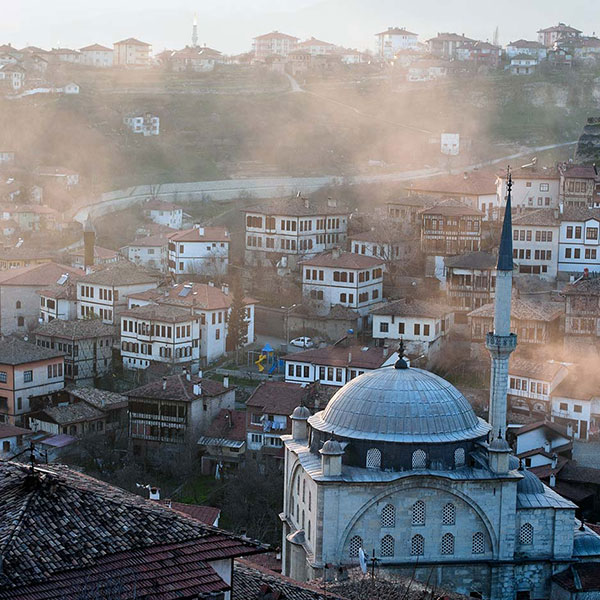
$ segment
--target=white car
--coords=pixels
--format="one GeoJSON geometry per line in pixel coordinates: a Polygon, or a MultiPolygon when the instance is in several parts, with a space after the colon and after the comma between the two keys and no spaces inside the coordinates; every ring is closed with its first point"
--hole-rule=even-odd
{"type": "Polygon", "coordinates": [[[315,345],[314,344],[313,340],[309,337],[300,337],[294,339],[290,341],[290,345],[297,347],[304,348],[311,348],[315,345]]]}

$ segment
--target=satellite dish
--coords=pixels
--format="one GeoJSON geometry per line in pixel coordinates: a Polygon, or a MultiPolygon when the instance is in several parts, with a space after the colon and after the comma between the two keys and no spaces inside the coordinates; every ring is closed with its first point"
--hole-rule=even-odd
{"type": "Polygon", "coordinates": [[[364,551],[362,547],[360,547],[358,553],[359,560],[360,564],[360,568],[365,575],[367,572],[367,567],[366,556],[364,551]]]}

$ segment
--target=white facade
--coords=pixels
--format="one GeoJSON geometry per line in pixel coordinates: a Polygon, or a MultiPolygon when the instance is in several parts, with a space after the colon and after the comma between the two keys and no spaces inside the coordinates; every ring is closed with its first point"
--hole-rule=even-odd
{"type": "MultiPolygon", "coordinates": [[[[511,398],[511,405],[513,409],[537,412],[549,415],[551,411],[551,394],[558,385],[568,374],[568,370],[565,365],[561,365],[554,374],[542,377],[536,376],[536,372],[533,368],[530,373],[525,375],[523,369],[516,370],[509,365],[509,380],[508,393],[511,398]]],[[[519,452],[525,451],[523,450],[516,450],[519,452]]]]}
{"type": "Polygon", "coordinates": [[[547,57],[547,49],[542,45],[537,42],[530,42],[529,44],[523,43],[525,40],[520,40],[513,43],[509,43],[506,47],[506,55],[511,59],[518,55],[527,55],[532,57],[538,61],[543,60],[547,57]]]}
{"type": "Polygon", "coordinates": [[[302,291],[303,297],[314,304],[324,314],[328,313],[332,306],[338,304],[355,310],[362,316],[367,315],[371,306],[383,300],[383,275],[385,264],[383,260],[372,258],[369,264],[361,268],[350,268],[342,266],[325,266],[313,265],[310,261],[303,264],[302,291]]]}
{"type": "Polygon", "coordinates": [[[145,67],[150,66],[151,60],[151,45],[140,41],[134,38],[130,38],[113,44],[113,64],[117,66],[132,67],[145,67]]]}
{"type": "Polygon", "coordinates": [[[113,66],[113,50],[96,44],[91,46],[85,47],[80,49],[81,55],[81,64],[99,68],[107,68],[113,66]]]}
{"type": "Polygon", "coordinates": [[[591,272],[600,271],[600,217],[596,216],[585,219],[571,220],[567,214],[561,222],[559,236],[559,248],[558,271],[566,273],[582,273],[586,267],[591,272]]]}
{"type": "Polygon", "coordinates": [[[197,226],[190,230],[170,235],[168,249],[168,263],[169,271],[174,275],[196,274],[221,275],[226,273],[229,262],[229,233],[219,228],[205,228],[197,226]],[[215,234],[215,229],[219,230],[215,234]]]}
{"type": "Polygon", "coordinates": [[[40,320],[43,322],[49,322],[55,319],[68,320],[77,319],[77,303],[75,299],[61,298],[57,298],[40,294],[40,320]]]}
{"type": "Polygon", "coordinates": [[[167,249],[168,243],[166,236],[162,242],[158,241],[150,243],[143,239],[138,240],[139,244],[133,243],[121,249],[121,251],[130,262],[143,267],[167,271],[168,255],[167,249]]]}
{"type": "Polygon", "coordinates": [[[552,395],[551,402],[551,415],[552,421],[563,423],[566,422],[573,424],[573,434],[575,439],[587,440],[590,434],[591,428],[597,432],[600,424],[600,391],[596,395],[589,398],[572,398],[563,396],[559,394],[552,395]]]}
{"type": "Polygon", "coordinates": [[[418,35],[407,30],[394,27],[389,27],[387,30],[376,35],[377,39],[378,55],[385,60],[393,59],[397,52],[403,50],[414,50],[418,48],[418,35]]]}
{"type": "Polygon", "coordinates": [[[183,222],[183,210],[179,207],[167,205],[162,206],[158,205],[156,206],[144,206],[144,214],[153,222],[174,229],[181,229],[183,222]]]}
{"type": "MultiPolygon", "coordinates": [[[[519,213],[526,209],[543,208],[557,208],[559,205],[559,195],[560,181],[557,173],[544,173],[543,168],[538,171],[533,171],[529,174],[519,173],[517,177],[513,175],[512,204],[514,213],[519,213]]],[[[496,181],[497,189],[497,196],[502,199],[502,205],[505,204],[507,192],[506,181],[506,176],[499,176],[496,181]]]]}
{"type": "Polygon", "coordinates": [[[146,114],[126,117],[123,120],[124,124],[134,133],[140,133],[144,136],[158,136],[160,133],[160,118],[147,112],[146,114]]]}
{"type": "Polygon", "coordinates": [[[538,65],[538,61],[535,57],[531,56],[524,56],[520,55],[522,56],[517,56],[511,59],[510,68],[512,74],[519,75],[529,75],[534,73],[538,65]]]}
{"type": "Polygon", "coordinates": [[[549,225],[539,225],[527,224],[527,214],[522,219],[517,217],[513,224],[513,257],[520,273],[539,275],[542,279],[554,280],[558,272],[559,248],[559,224],[549,225]]]}

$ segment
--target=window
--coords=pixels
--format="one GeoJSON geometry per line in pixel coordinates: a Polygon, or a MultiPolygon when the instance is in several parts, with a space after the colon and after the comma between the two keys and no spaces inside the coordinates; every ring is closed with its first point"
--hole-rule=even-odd
{"type": "Polygon", "coordinates": [[[454,463],[456,468],[461,467],[465,465],[465,452],[464,448],[457,448],[454,453],[454,463]]]}
{"type": "Polygon", "coordinates": [[[398,325],[398,332],[401,336],[402,335],[405,333],[405,323],[403,322],[399,322],[398,325]]]}
{"type": "Polygon", "coordinates": [[[420,335],[420,324],[416,323],[414,325],[414,334],[415,336],[420,335]]]}
{"type": "Polygon", "coordinates": [[[582,413],[582,406],[580,405],[575,404],[573,408],[574,412],[577,413],[582,413]]]}
{"type": "Polygon", "coordinates": [[[425,336],[429,336],[430,334],[430,325],[428,324],[424,324],[423,327],[423,335],[425,336]]]}
{"type": "Polygon", "coordinates": [[[480,532],[476,532],[472,538],[472,554],[483,554],[485,551],[484,533],[480,532]]]}
{"type": "Polygon", "coordinates": [[[424,539],[422,535],[418,534],[413,536],[411,540],[411,555],[416,556],[422,556],[424,553],[424,539]]]}
{"type": "Polygon", "coordinates": [[[412,457],[412,469],[422,469],[426,468],[426,455],[425,451],[419,449],[413,452],[412,457]]]}
{"type": "Polygon", "coordinates": [[[381,541],[381,545],[380,552],[381,557],[394,557],[394,549],[395,545],[394,538],[388,534],[383,537],[381,541]]]}
{"type": "Polygon", "coordinates": [[[533,527],[530,523],[526,523],[521,526],[519,533],[519,543],[522,545],[533,545],[533,527]]]}
{"type": "Polygon", "coordinates": [[[381,527],[386,528],[394,528],[396,519],[395,512],[395,507],[391,504],[386,504],[383,508],[381,514],[381,527]]]}
{"type": "Polygon", "coordinates": [[[20,300],[18,300],[17,302],[16,300],[16,304],[15,308],[17,309],[21,309],[22,308],[22,304],[20,300]]]}
{"type": "Polygon", "coordinates": [[[442,536],[441,545],[441,555],[450,555],[454,554],[454,537],[452,533],[447,533],[442,536]]]}
{"type": "Polygon", "coordinates": [[[381,450],[374,448],[372,448],[367,451],[366,460],[366,468],[381,468],[381,450]]]}
{"type": "Polygon", "coordinates": [[[0,383],[6,383],[7,381],[7,372],[5,371],[0,371],[0,383]]]}
{"type": "Polygon", "coordinates": [[[389,330],[389,324],[386,322],[381,322],[379,328],[380,332],[383,333],[387,333],[389,330]]]}
{"type": "Polygon", "coordinates": [[[33,378],[33,372],[32,370],[28,370],[23,372],[23,380],[25,383],[32,382],[33,378]]]}
{"type": "Polygon", "coordinates": [[[539,188],[540,191],[545,192],[549,191],[549,184],[547,183],[540,183],[539,188]]]}
{"type": "Polygon", "coordinates": [[[455,507],[452,503],[448,503],[443,507],[442,514],[442,525],[455,525],[455,507]]]}
{"type": "Polygon", "coordinates": [[[350,557],[356,558],[359,554],[359,550],[363,547],[363,542],[360,536],[356,535],[350,539],[349,548],[349,553],[350,557]]]}
{"type": "Polygon", "coordinates": [[[17,326],[19,327],[23,327],[25,323],[24,321],[24,317],[23,316],[19,316],[17,319],[17,326]]]}
{"type": "Polygon", "coordinates": [[[415,526],[425,525],[425,503],[419,499],[412,507],[412,525],[415,526]]]}
{"type": "Polygon", "coordinates": [[[589,240],[597,240],[598,236],[598,227],[587,227],[586,230],[586,239],[589,240]]]}

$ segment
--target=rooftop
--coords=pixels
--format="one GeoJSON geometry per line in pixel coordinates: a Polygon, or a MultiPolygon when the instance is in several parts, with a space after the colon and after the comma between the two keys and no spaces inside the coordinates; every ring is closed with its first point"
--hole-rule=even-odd
{"type": "Polygon", "coordinates": [[[34,344],[10,337],[0,338],[0,364],[18,365],[47,360],[64,356],[63,352],[56,350],[41,347],[34,344]]]}
{"type": "Polygon", "coordinates": [[[95,271],[81,277],[80,279],[81,283],[111,286],[120,286],[159,282],[159,274],[150,273],[126,261],[122,261],[98,267],[95,271]]]}
{"type": "Polygon", "coordinates": [[[593,398],[600,398],[600,376],[597,371],[594,372],[586,368],[577,368],[570,371],[563,381],[557,386],[551,394],[552,398],[561,397],[583,400],[590,400],[593,398]]]}
{"type": "Polygon", "coordinates": [[[307,396],[308,392],[307,388],[299,384],[276,381],[261,382],[248,399],[245,405],[249,408],[256,408],[261,409],[263,413],[290,416],[295,408],[301,405],[307,396]]]}
{"type": "MultiPolygon", "coordinates": [[[[197,283],[182,283],[169,288],[165,294],[156,299],[157,303],[188,307],[194,307],[195,309],[214,310],[222,309],[230,307],[232,303],[232,296],[223,292],[221,288],[209,284],[197,283]]],[[[249,298],[244,299],[247,305],[256,302],[249,298]]]]}
{"type": "MultiPolygon", "coordinates": [[[[512,301],[511,312],[511,317],[518,320],[526,320],[553,321],[561,316],[564,312],[564,304],[557,302],[538,302],[527,299],[521,299],[517,298],[512,301]]],[[[490,303],[480,307],[469,313],[468,317],[489,318],[494,318],[494,304],[490,303]]]]}
{"type": "Polygon", "coordinates": [[[219,382],[213,380],[200,378],[193,376],[188,380],[184,375],[174,375],[165,378],[167,384],[161,379],[128,391],[124,394],[129,398],[145,398],[189,402],[197,399],[201,397],[208,397],[217,396],[226,393],[230,388],[226,388],[219,382]],[[201,391],[200,395],[194,394],[194,384],[201,384],[201,391]]]}
{"type": "Polygon", "coordinates": [[[408,189],[426,194],[428,193],[445,194],[466,196],[471,195],[496,195],[496,190],[495,177],[493,172],[489,171],[472,171],[461,174],[436,176],[417,181],[413,181],[408,189]]]}
{"type": "Polygon", "coordinates": [[[539,421],[527,424],[520,427],[515,431],[515,435],[519,436],[530,431],[541,428],[546,428],[554,432],[563,437],[568,439],[567,431],[566,428],[556,423],[548,421],[539,421]]]}
{"type": "Polygon", "coordinates": [[[411,298],[404,298],[394,301],[380,304],[374,309],[370,311],[372,315],[415,317],[421,317],[442,318],[446,315],[452,312],[450,308],[429,302],[411,298]]]}
{"type": "Polygon", "coordinates": [[[275,30],[269,33],[260,35],[252,39],[259,40],[278,39],[299,40],[299,38],[283,33],[279,32],[275,30]]]}
{"type": "Polygon", "coordinates": [[[60,465],[36,466],[33,474],[28,466],[10,462],[0,463],[0,498],[3,508],[0,514],[0,531],[3,542],[3,576],[0,585],[0,596],[9,599],[23,598],[77,600],[85,588],[109,585],[109,579],[123,587],[126,596],[154,598],[198,597],[211,591],[227,590],[227,586],[211,567],[210,562],[261,552],[264,548],[260,544],[203,524],[183,514],[60,465]]]}
{"type": "Polygon", "coordinates": [[[72,279],[77,280],[83,277],[84,273],[80,270],[69,267],[58,263],[51,262],[40,264],[0,271],[0,286],[34,286],[38,288],[55,284],[64,274],[68,274],[72,279]]]}
{"type": "Polygon", "coordinates": [[[227,440],[231,441],[244,442],[246,438],[246,412],[227,409],[221,409],[208,428],[204,437],[214,440],[227,440]]]}
{"type": "Polygon", "coordinates": [[[431,215],[435,216],[439,215],[453,217],[467,217],[471,216],[476,217],[482,217],[483,213],[477,209],[458,203],[440,203],[432,207],[426,209],[421,212],[421,215],[431,215]]]}
{"type": "Polygon", "coordinates": [[[409,31],[404,28],[394,27],[388,27],[388,29],[379,33],[375,34],[376,36],[391,35],[400,35],[413,36],[417,36],[418,34],[409,31]]]}
{"type": "Polygon", "coordinates": [[[371,369],[377,369],[382,366],[385,362],[392,360],[393,353],[389,353],[388,349],[376,347],[366,349],[358,345],[344,346],[334,346],[306,350],[284,356],[282,359],[292,362],[304,362],[318,365],[348,367],[371,369]]]}
{"type": "Polygon", "coordinates": [[[514,356],[509,363],[509,375],[527,377],[538,380],[550,382],[564,367],[561,363],[552,361],[539,362],[521,358],[514,356]]]}
{"type": "Polygon", "coordinates": [[[542,209],[531,210],[527,210],[517,216],[513,217],[512,222],[513,226],[523,226],[528,225],[533,226],[560,227],[560,219],[555,213],[555,208],[540,208],[542,209]]]}
{"type": "Polygon", "coordinates": [[[85,402],[101,410],[108,410],[126,407],[128,402],[127,396],[110,391],[91,387],[82,386],[68,389],[69,396],[85,402]]]}
{"type": "Polygon", "coordinates": [[[331,250],[322,253],[302,262],[304,266],[323,267],[350,269],[366,269],[384,265],[384,259],[348,252],[335,250],[331,250]]]}
{"type": "Polygon", "coordinates": [[[306,198],[294,196],[290,198],[285,198],[264,200],[259,204],[246,207],[243,212],[250,213],[258,213],[267,215],[300,217],[307,216],[313,217],[323,215],[347,215],[350,211],[346,206],[335,200],[331,201],[321,198],[306,198]]]}
{"type": "Polygon", "coordinates": [[[451,268],[474,269],[480,269],[484,270],[489,269],[495,269],[497,257],[492,254],[485,252],[478,251],[445,258],[445,266],[451,268]]]}
{"type": "Polygon", "coordinates": [[[189,322],[199,318],[191,313],[190,308],[167,305],[163,304],[160,305],[152,304],[146,305],[126,310],[121,313],[121,317],[128,317],[153,321],[167,322],[172,323],[189,322]]]}
{"type": "Polygon", "coordinates": [[[36,328],[34,333],[37,335],[46,336],[76,340],[100,337],[108,337],[117,335],[115,329],[112,325],[103,323],[101,319],[81,319],[71,320],[53,319],[52,321],[43,323],[36,328]]]}
{"type": "Polygon", "coordinates": [[[600,295],[600,276],[595,277],[582,277],[574,282],[569,284],[562,290],[561,294],[572,295],[600,295]]]}
{"type": "Polygon", "coordinates": [[[104,417],[104,413],[96,408],[84,403],[74,403],[65,405],[51,406],[30,414],[31,418],[56,424],[62,426],[74,423],[90,421],[100,419],[104,417]]]}
{"type": "Polygon", "coordinates": [[[169,237],[170,240],[178,242],[225,242],[229,243],[231,241],[228,230],[223,227],[194,227],[187,230],[183,230],[173,233],[169,237]]]}
{"type": "Polygon", "coordinates": [[[123,44],[131,45],[135,45],[148,47],[152,46],[150,44],[143,42],[135,38],[128,38],[114,43],[114,45],[123,44]]]}

